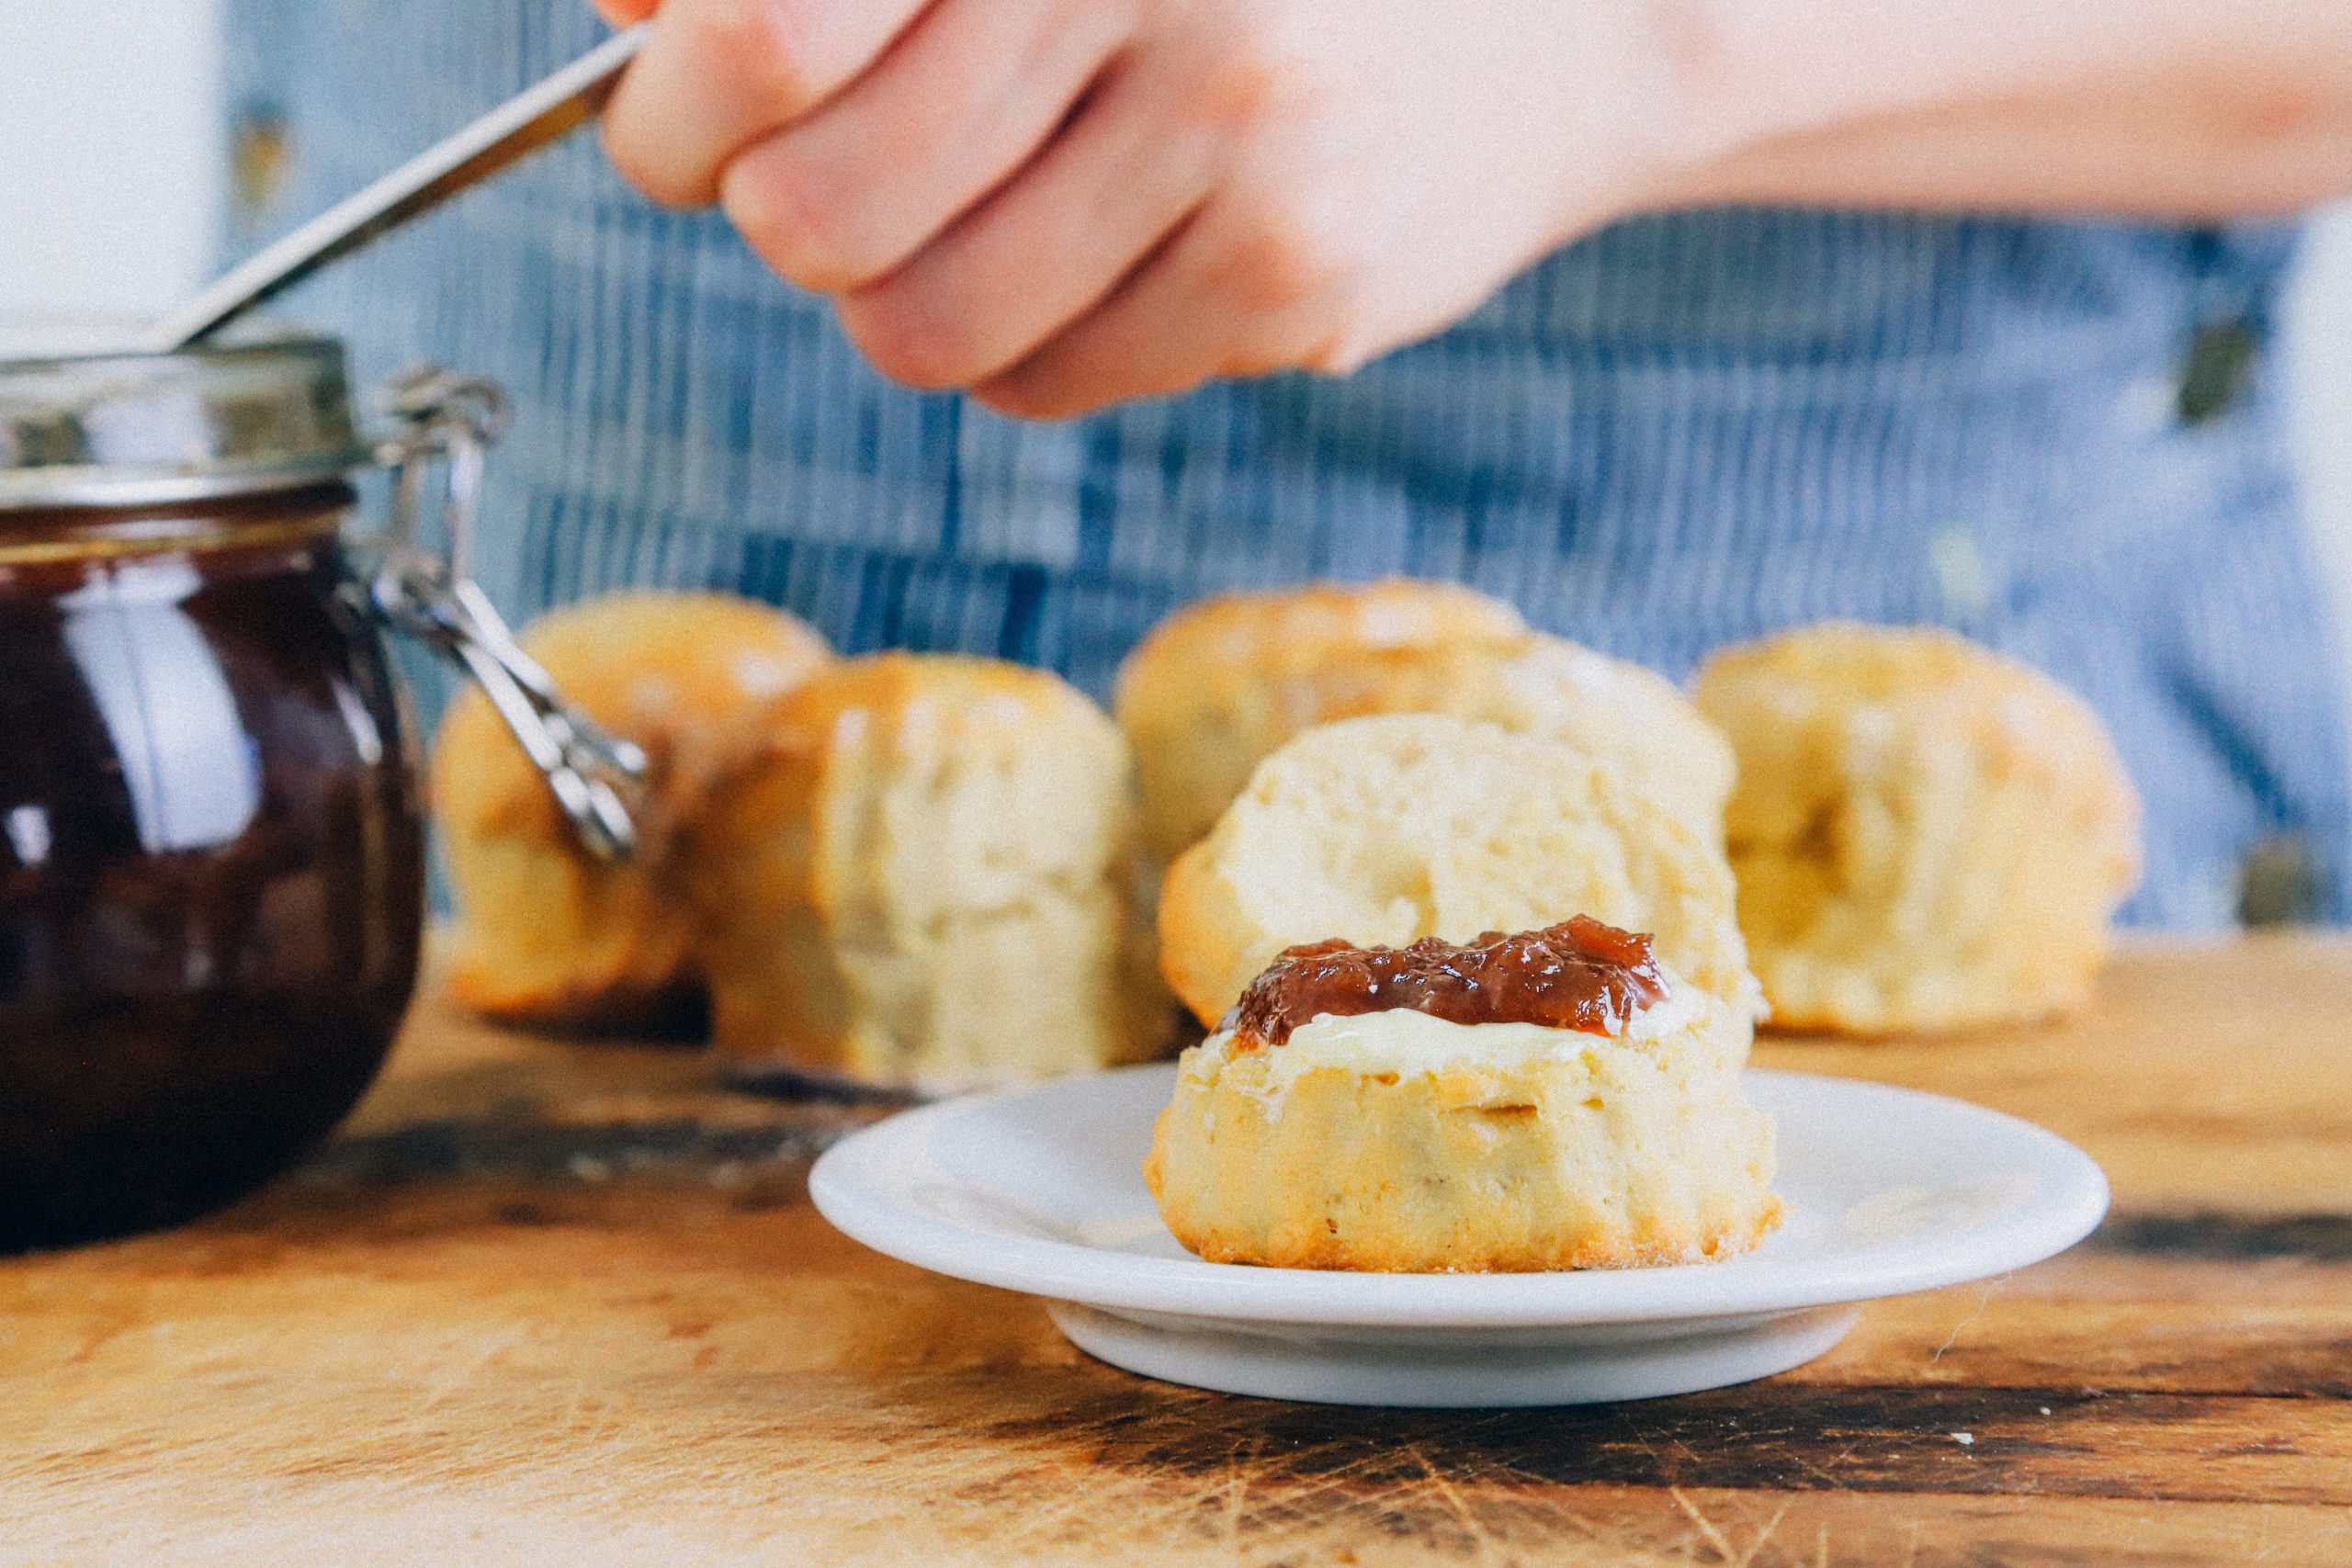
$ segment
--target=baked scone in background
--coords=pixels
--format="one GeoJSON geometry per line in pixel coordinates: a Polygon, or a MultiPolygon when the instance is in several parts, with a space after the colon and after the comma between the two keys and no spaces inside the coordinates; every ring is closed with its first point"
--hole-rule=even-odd
{"type": "Polygon", "coordinates": [[[1221,596],[1193,604],[1164,619],[1121,667],[1114,709],[1137,754],[1148,848],[1164,863],[1205,836],[1263,758],[1311,726],[1377,713],[1442,713],[1565,740],[1622,766],[1705,833],[1717,829],[1733,775],[1731,750],[1674,685],[1653,671],[1528,629],[1511,606],[1453,583],[1395,579],[1363,585],[1317,584],[1295,590],[1221,596]]]}
{"type": "Polygon", "coordinates": [[[1274,1047],[1238,1051],[1224,1032],[1184,1054],[1172,1102],[1159,1116],[1145,1173],[1170,1232],[1204,1259],[1282,1267],[1406,1271],[1511,1271],[1696,1262],[1747,1251],[1779,1223],[1771,1127],[1739,1089],[1753,1027],[1741,1010],[1670,976],[1668,998],[1637,1014],[1621,1035],[1600,1035],[1514,1023],[1457,1024],[1408,1010],[1317,1019],[1274,1047]]]}
{"type": "Polygon", "coordinates": [[[453,703],[435,741],[431,799],[459,916],[449,983],[461,1003],[494,1017],[529,1022],[626,1029],[651,1022],[693,995],[697,986],[684,831],[757,740],[764,713],[831,655],[819,634],[789,614],[728,595],[647,592],[601,597],[548,614],[525,629],[519,639],[576,704],[600,723],[645,748],[650,766],[637,855],[622,865],[602,863],[581,850],[543,780],[481,692],[469,686],[453,703]]]}
{"type": "Polygon", "coordinates": [[[1753,1019],[1758,999],[1736,915],[1732,875],[1721,847],[1620,769],[1564,743],[1444,716],[1409,715],[1350,719],[1308,729],[1263,761],[1209,836],[1177,859],[1162,887],[1159,921],[1163,974],[1202,1022],[1214,1027],[1252,978],[1286,946],[1336,938],[1360,945],[1399,946],[1428,934],[1460,942],[1487,931],[1536,931],[1577,913],[1654,937],[1660,959],[1743,1018],[1753,1019]]]}
{"type": "Polygon", "coordinates": [[[1870,1034],[1957,1028],[2043,1017],[2081,1004],[2109,948],[2109,918],[2136,883],[2140,864],[2138,797],[2101,723],[2081,698],[2039,671],[1945,631],[1830,622],[1720,651],[1700,673],[1696,701],[1736,746],[1740,772],[1727,818],[1728,849],[1738,877],[1740,919],[1777,1025],[1870,1034]]]}
{"type": "Polygon", "coordinates": [[[698,888],[716,1045],[736,1066],[937,1091],[1011,1082],[1155,1055],[1173,1017],[1135,911],[1136,829],[1131,758],[1116,726],[1081,693],[1041,671],[976,658],[895,653],[836,663],[798,687],[775,713],[763,758],[726,796],[697,836],[698,888]]]}

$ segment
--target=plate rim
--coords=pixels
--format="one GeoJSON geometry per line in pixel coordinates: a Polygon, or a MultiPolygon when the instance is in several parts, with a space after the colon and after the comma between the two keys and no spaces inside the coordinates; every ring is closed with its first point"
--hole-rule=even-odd
{"type": "Polygon", "coordinates": [[[1434,1328],[1568,1327],[1600,1324],[1689,1322],[1856,1303],[1996,1277],[2064,1252],[2088,1235],[2106,1214],[2111,1195],[2103,1169],[2076,1145],[2026,1119],[1943,1094],[1835,1075],[1747,1067],[1744,1077],[1905,1100],[2040,1145],[2047,1164],[2064,1176],[1974,1247],[1940,1260],[1894,1254],[1875,1263],[1809,1259],[1759,1259],[1638,1269],[1516,1273],[1407,1274],[1300,1269],[1148,1257],[1074,1240],[1004,1235],[920,1211],[880,1195],[858,1168],[941,1123],[1032,1096],[1154,1074],[1173,1082],[1174,1062],[1150,1064],[938,1101],[897,1113],[842,1139],[817,1159],[808,1178],[811,1202],[838,1231],[875,1251],[943,1276],[1117,1313],[1303,1326],[1434,1328]]]}

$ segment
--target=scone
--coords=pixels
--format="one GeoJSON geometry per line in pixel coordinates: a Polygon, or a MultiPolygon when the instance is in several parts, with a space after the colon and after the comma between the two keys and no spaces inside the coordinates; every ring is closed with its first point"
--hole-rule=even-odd
{"type": "Polygon", "coordinates": [[[1741,1018],[1753,1018],[1758,996],[1736,917],[1732,874],[1720,846],[1617,768],[1568,745],[1445,716],[1414,715],[1358,718],[1310,728],[1266,759],[1207,838],[1178,858],[1163,884],[1159,918],[1163,973],[1204,1025],[1220,1020],[1248,983],[1286,946],[1329,939],[1394,947],[1430,935],[1460,942],[1486,931],[1535,931],[1578,913],[1626,929],[1654,932],[1660,959],[1741,1018]]]}
{"type": "Polygon", "coordinates": [[[1402,1271],[1509,1271],[1695,1262],[1747,1250],[1777,1224],[1770,1125],[1742,1096],[1738,1077],[1752,1031],[1745,1014],[1656,962],[1645,939],[1583,919],[1510,938],[1488,932],[1465,949],[1426,941],[1400,952],[1328,942],[1288,951],[1253,982],[1225,1028],[1183,1055],[1173,1100],[1159,1119],[1145,1174],[1171,1233],[1205,1259],[1284,1267],[1402,1271]]]}
{"type": "Polygon", "coordinates": [[[1302,730],[1321,723],[1377,713],[1437,712],[1562,739],[1622,766],[1704,834],[1718,830],[1734,769],[1729,748],[1672,683],[1654,672],[1556,637],[1531,633],[1510,605],[1450,583],[1394,580],[1360,586],[1321,584],[1279,592],[1227,595],[1192,605],[1165,619],[1122,665],[1114,708],[1137,754],[1148,847],[1165,862],[1204,836],[1263,758],[1302,730]]]}
{"type": "Polygon", "coordinates": [[[802,684],[776,712],[765,752],[698,834],[699,893],[716,1044],[736,1074],[770,1072],[935,1092],[1011,1082],[1148,1056],[1160,1045],[1172,1012],[1153,976],[1135,907],[1132,764],[1122,736],[1100,707],[1051,674],[990,660],[899,653],[837,663],[802,684]]]}
{"type": "Polygon", "coordinates": [[[1740,919],[1777,1025],[1870,1034],[1957,1028],[2047,1016],[2080,1004],[2109,949],[2109,918],[2138,878],[2140,802],[2100,721],[2082,699],[2040,671],[1945,631],[1828,623],[1719,652],[1700,675],[1698,703],[1736,745],[1740,776],[1727,816],[1728,847],[1738,878],[1740,919]]]}
{"type": "Polygon", "coordinates": [[[637,854],[624,865],[600,863],[581,850],[540,776],[479,690],[469,688],[452,705],[434,748],[432,796],[443,852],[460,913],[449,981],[463,1004],[504,1020],[625,1029],[642,1026],[694,996],[697,984],[680,835],[759,733],[761,714],[831,656],[821,637],[792,615],[749,601],[717,594],[628,592],[585,602],[540,617],[520,640],[590,716],[646,749],[650,769],[637,854]]]}

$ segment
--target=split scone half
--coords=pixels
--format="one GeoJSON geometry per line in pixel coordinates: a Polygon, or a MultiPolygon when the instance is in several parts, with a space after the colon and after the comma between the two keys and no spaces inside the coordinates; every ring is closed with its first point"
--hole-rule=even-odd
{"type": "Polygon", "coordinates": [[[696,1005],[698,989],[686,833],[757,743],[765,711],[832,656],[821,636],[792,615],[753,602],[719,594],[635,592],[589,600],[539,617],[519,637],[571,699],[598,722],[645,749],[650,771],[639,820],[639,851],[627,863],[606,864],[582,851],[539,774],[479,689],[469,686],[452,704],[433,749],[432,797],[442,852],[459,911],[449,983],[459,1002],[492,1017],[535,1023],[621,1029],[648,1026],[696,1005]]]}
{"type": "Polygon", "coordinates": [[[1400,950],[1328,942],[1290,949],[1260,975],[1219,1032],[1183,1055],[1173,1100],[1159,1120],[1145,1174],[1171,1233],[1204,1259],[1282,1267],[1391,1271],[1521,1271],[1698,1262],[1748,1250],[1778,1223],[1770,1125],[1739,1090],[1751,1025],[1742,1011],[1657,963],[1645,938],[1578,918],[1538,932],[1483,935],[1464,947],[1428,939],[1400,950]]]}
{"type": "Polygon", "coordinates": [[[1266,758],[1207,838],[1178,858],[1162,885],[1159,919],[1162,973],[1204,1025],[1215,1027],[1257,975],[1291,945],[1332,939],[1396,947],[1429,935],[1463,942],[1481,932],[1538,931],[1576,913],[1654,936],[1658,955],[1674,973],[1751,1021],[1761,1005],[1736,916],[1733,875],[1721,846],[1621,769],[1569,744],[1441,715],[1400,715],[1350,719],[1307,730],[1266,758]]]}
{"type": "Polygon", "coordinates": [[[1320,583],[1282,592],[1227,594],[1191,604],[1164,619],[1122,665],[1114,707],[1137,754],[1148,848],[1164,863],[1206,835],[1265,757],[1312,726],[1380,713],[1441,713],[1566,742],[1619,766],[1705,836],[1718,835],[1734,771],[1730,748],[1676,686],[1656,672],[1566,640],[1530,631],[1510,605],[1453,583],[1395,579],[1363,584],[1320,583]]]}
{"type": "Polygon", "coordinates": [[[773,716],[765,750],[697,835],[697,899],[716,1048],[739,1077],[772,1072],[934,1093],[1018,1082],[1158,1055],[1175,1014],[1151,967],[1148,931],[1137,918],[1132,762],[1119,730],[1092,701],[1050,673],[985,658],[896,653],[838,662],[798,687],[773,716]]]}
{"type": "Polygon", "coordinates": [[[1878,1034],[2029,1021],[2080,1006],[2109,950],[2109,917],[2139,875],[2141,803],[2102,723],[2086,702],[2048,675],[1947,631],[1829,622],[1726,649],[1708,662],[1696,684],[1699,705],[1734,740],[1740,771],[1726,825],[1743,926],[1777,1026],[1878,1034]]]}

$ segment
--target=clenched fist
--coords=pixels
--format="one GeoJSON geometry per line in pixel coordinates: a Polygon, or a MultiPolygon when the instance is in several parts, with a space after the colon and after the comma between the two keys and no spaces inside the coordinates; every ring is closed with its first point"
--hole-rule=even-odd
{"type": "Polygon", "coordinates": [[[1698,152],[1700,117],[1684,112],[1690,40],[1673,38],[1671,0],[602,0],[615,23],[653,18],[651,37],[606,114],[606,140],[619,169],[652,198],[680,207],[718,202],[757,253],[783,276],[833,298],[847,332],[882,371],[918,387],[964,387],[1007,413],[1047,418],[1223,378],[1295,367],[1338,372],[1453,321],[1534,258],[1662,189],[1698,152]]]}

